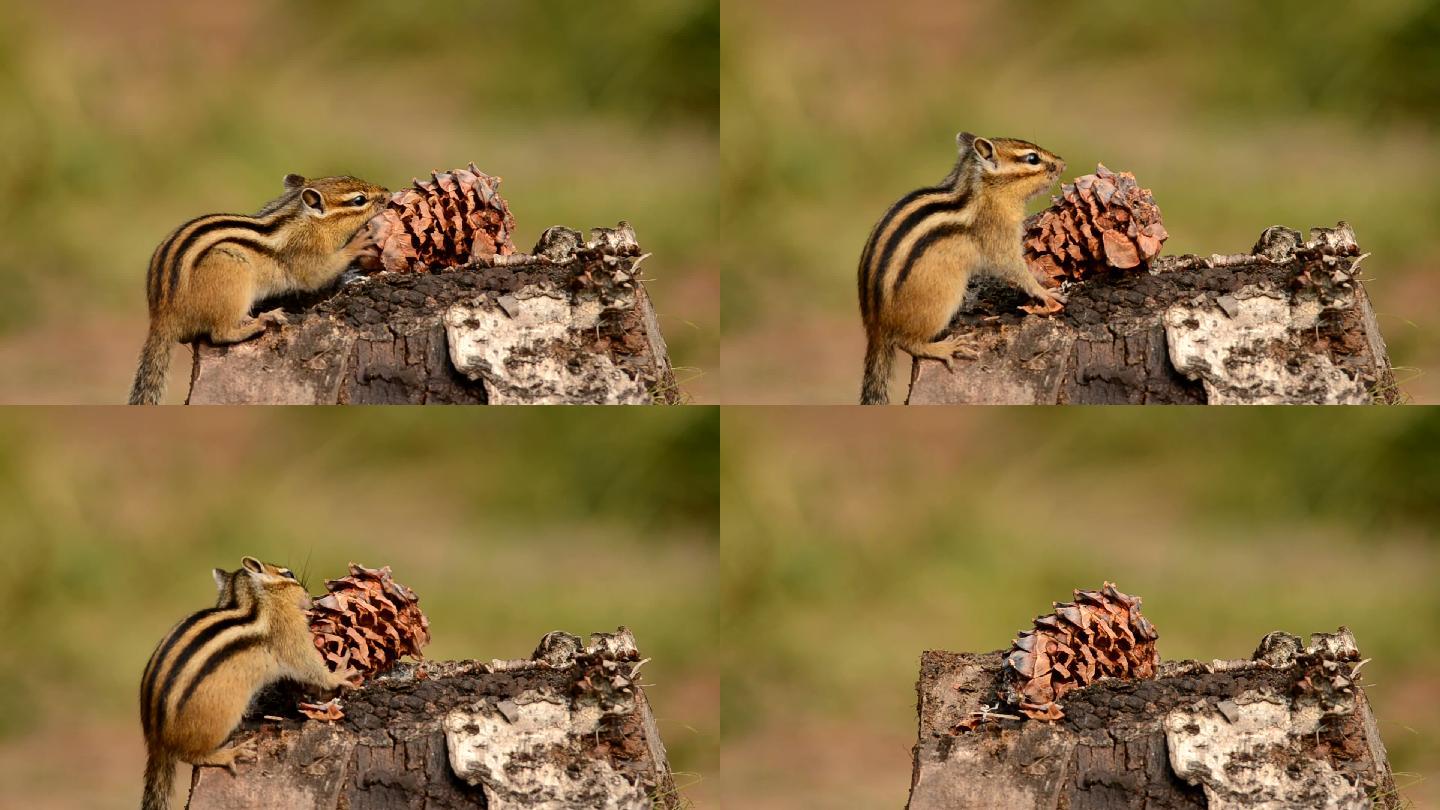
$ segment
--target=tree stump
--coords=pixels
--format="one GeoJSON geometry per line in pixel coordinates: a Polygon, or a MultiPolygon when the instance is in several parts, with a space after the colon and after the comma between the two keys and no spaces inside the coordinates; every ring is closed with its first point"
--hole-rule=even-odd
{"type": "Polygon", "coordinates": [[[595,229],[587,242],[575,231],[558,227],[547,229],[532,254],[518,254],[427,273],[379,273],[354,279],[326,296],[285,300],[277,323],[255,340],[222,347],[199,344],[194,354],[188,404],[440,404],[674,403],[680,399],[656,316],[637,271],[644,255],[628,223],[614,229],[595,229]]]}
{"type": "Polygon", "coordinates": [[[1397,808],[1401,805],[1371,709],[1355,676],[1361,662],[1349,629],[1312,636],[1310,646],[1282,632],[1266,635],[1252,660],[1163,663],[1155,679],[1134,681],[1102,680],[1063,697],[1064,718],[1054,723],[994,716],[994,706],[1004,653],[971,654],[929,651],[922,653],[918,695],[919,735],[913,754],[910,810],[1016,807],[1043,810],[1201,808],[1397,808]]]}
{"type": "Polygon", "coordinates": [[[283,688],[264,694],[232,742],[254,749],[257,761],[239,765],[235,776],[214,768],[195,769],[188,806],[192,810],[235,810],[264,807],[328,810],[472,808],[601,808],[608,810],[675,808],[682,806],[649,705],[635,677],[641,662],[630,631],[622,627],[616,634],[594,634],[589,645],[566,633],[547,633],[530,661],[454,661],[403,665],[340,699],[344,717],[332,723],[305,719],[296,711],[296,693],[283,688]]]}
{"type": "Polygon", "coordinates": [[[1361,256],[1351,227],[1342,221],[1335,229],[1313,229],[1308,242],[1293,230],[1277,226],[1266,230],[1250,254],[1158,257],[1145,272],[1096,276],[1072,287],[1066,308],[1054,317],[1029,316],[1015,310],[1026,301],[1017,291],[988,282],[976,283],[949,330],[973,338],[979,358],[955,360],[953,374],[936,360],[914,360],[907,404],[1333,404],[1394,403],[1400,399],[1382,336],[1357,271],[1361,256]]]}

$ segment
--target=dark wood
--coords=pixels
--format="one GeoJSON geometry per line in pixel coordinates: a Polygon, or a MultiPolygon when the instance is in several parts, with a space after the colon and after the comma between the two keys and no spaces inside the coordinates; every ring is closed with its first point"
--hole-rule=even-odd
{"type": "Polygon", "coordinates": [[[919,728],[913,759],[910,810],[1019,807],[1041,810],[1151,810],[1217,807],[1401,807],[1400,801],[1368,702],[1358,683],[1342,692],[1305,685],[1350,673],[1357,662],[1354,655],[1333,655],[1323,650],[1353,647],[1353,639],[1343,627],[1340,633],[1314,636],[1307,651],[1295,637],[1272,633],[1261,647],[1277,639],[1294,643],[1263,661],[1164,662],[1157,679],[1138,681],[1101,681],[1061,698],[1065,717],[1056,723],[990,717],[967,729],[983,706],[994,706],[1003,653],[923,652],[917,689],[919,728]],[[1238,743],[1255,723],[1281,741],[1252,748],[1238,743]],[[1195,764],[1196,750],[1233,751],[1211,772],[1195,764]],[[1254,795],[1236,795],[1236,784],[1254,787],[1254,795]],[[1305,725],[1315,716],[1324,716],[1312,730],[1305,725]],[[1260,803],[1266,795],[1277,804],[1260,803]]]}
{"type": "Polygon", "coordinates": [[[187,807],[198,810],[280,807],[324,810],[553,807],[676,808],[682,806],[645,694],[633,677],[640,661],[628,629],[593,637],[588,647],[572,635],[549,633],[533,660],[483,663],[467,661],[404,665],[342,698],[344,717],[335,723],[304,719],[296,710],[296,694],[281,688],[263,696],[232,742],[252,749],[257,759],[239,766],[236,777],[214,768],[198,769],[187,807]],[[494,759],[483,767],[457,753],[468,750],[494,759]]]}
{"type": "Polygon", "coordinates": [[[1101,275],[1072,286],[1066,308],[1054,317],[1027,315],[1016,309],[1028,301],[1019,292],[984,281],[975,284],[950,330],[971,337],[979,351],[978,359],[956,359],[953,373],[933,359],[914,362],[908,404],[1064,404],[1391,403],[1401,400],[1382,337],[1359,277],[1353,231],[1343,221],[1336,229],[1314,229],[1308,242],[1289,229],[1268,228],[1251,254],[1159,257],[1146,272],[1101,275]],[[1201,349],[1217,351],[1216,357],[1204,358],[1201,349]]]}
{"type": "Polygon", "coordinates": [[[359,277],[324,295],[280,301],[281,323],[253,341],[225,347],[201,345],[195,353],[188,399],[189,404],[319,404],[672,403],[680,400],[665,344],[637,268],[643,259],[628,224],[616,229],[596,229],[588,242],[564,228],[550,228],[533,254],[499,257],[499,265],[478,264],[428,273],[383,273],[359,277]]]}

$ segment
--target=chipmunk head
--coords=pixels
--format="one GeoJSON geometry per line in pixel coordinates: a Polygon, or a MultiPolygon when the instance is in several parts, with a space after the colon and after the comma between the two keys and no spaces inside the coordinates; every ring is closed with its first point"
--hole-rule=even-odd
{"type": "Polygon", "coordinates": [[[234,572],[227,572],[218,568],[213,570],[218,592],[217,607],[233,606],[243,596],[248,595],[258,598],[264,595],[279,597],[294,603],[305,611],[311,607],[311,597],[290,569],[247,556],[242,559],[242,567],[234,572]]]}
{"type": "Polygon", "coordinates": [[[1066,163],[1061,157],[1030,142],[1011,138],[984,138],[963,131],[957,137],[961,162],[971,161],[981,183],[1024,201],[1031,199],[1052,186],[1066,168],[1066,163]]]}
{"type": "Polygon", "coordinates": [[[351,220],[360,223],[368,220],[383,209],[389,198],[389,193],[387,189],[350,176],[340,176],[309,179],[297,174],[289,174],[283,179],[286,192],[297,194],[302,212],[311,217],[344,221],[351,220]]]}

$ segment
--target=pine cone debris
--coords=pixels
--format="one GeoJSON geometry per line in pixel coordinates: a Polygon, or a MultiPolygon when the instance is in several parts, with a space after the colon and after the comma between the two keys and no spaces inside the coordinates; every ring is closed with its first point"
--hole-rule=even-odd
{"type": "Polygon", "coordinates": [[[298,711],[311,719],[324,722],[334,722],[344,718],[344,714],[338,697],[326,701],[317,703],[311,702],[300,702],[297,707],[298,711]]]}
{"type": "Polygon", "coordinates": [[[341,671],[347,664],[367,679],[384,672],[406,655],[422,659],[421,649],[429,642],[428,620],[418,605],[418,598],[412,590],[394,580],[389,566],[373,570],[351,562],[348,576],[326,582],[327,595],[314,601],[310,618],[310,627],[317,647],[332,671],[341,671]]]}
{"type": "Polygon", "coordinates": [[[1101,164],[1095,174],[1078,177],[1072,183],[1062,185],[1062,196],[1053,198],[1052,206],[1027,220],[1023,240],[1026,261],[1033,273],[1047,287],[1058,287],[1066,280],[1080,280],[1105,267],[1127,270],[1142,266],[1158,254],[1168,235],[1150,189],[1140,188],[1130,172],[1114,173],[1101,164]]]}
{"type": "Polygon", "coordinates": [[[369,228],[374,245],[361,259],[361,266],[368,270],[384,270],[392,272],[424,272],[433,267],[449,267],[515,253],[511,237],[515,229],[515,221],[506,202],[497,192],[501,179],[481,172],[472,161],[467,168],[443,173],[432,172],[430,181],[413,180],[413,187],[399,190],[392,195],[386,209],[370,221],[369,228]]]}
{"type": "Polygon", "coordinates": [[[1140,613],[1141,599],[1119,592],[1113,583],[1106,582],[1100,591],[1074,590],[1075,600],[1070,603],[1054,603],[1054,612],[1034,619],[1034,630],[1022,632],[1014,641],[1001,669],[1004,683],[999,693],[1001,700],[1033,719],[1055,721],[1064,716],[1058,701],[1064,695],[1102,678],[1141,679],[1154,677],[1159,660],[1155,643],[1158,636],[1153,626],[1140,613]]]}

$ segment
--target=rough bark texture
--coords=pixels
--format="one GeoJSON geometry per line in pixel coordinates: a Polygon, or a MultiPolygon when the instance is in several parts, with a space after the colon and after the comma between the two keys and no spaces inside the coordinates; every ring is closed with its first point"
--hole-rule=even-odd
{"type": "Polygon", "coordinates": [[[547,634],[532,660],[406,664],[341,699],[344,718],[334,723],[306,720],[295,711],[295,694],[282,689],[264,695],[233,741],[256,752],[256,762],[239,765],[236,777],[212,767],[197,770],[188,806],[194,810],[235,810],[264,807],[328,810],[474,808],[677,808],[681,805],[652,713],[634,675],[641,663],[629,630],[614,633],[592,636],[588,646],[566,633],[547,634]]]}
{"type": "Polygon", "coordinates": [[[1386,350],[1363,286],[1355,276],[1360,257],[1350,227],[1342,222],[1336,229],[1313,229],[1307,242],[1295,231],[1278,227],[1267,229],[1251,254],[1160,257],[1144,272],[1097,276],[1070,288],[1068,305],[1055,317],[1030,316],[1016,311],[1026,300],[1019,292],[984,281],[975,285],[950,330],[972,337],[979,353],[977,360],[956,359],[953,373],[935,360],[913,362],[909,404],[1169,404],[1388,403],[1400,400],[1386,350]]]}
{"type": "Polygon", "coordinates": [[[252,341],[225,347],[200,345],[194,357],[188,403],[225,404],[668,403],[680,400],[663,338],[637,269],[643,258],[629,225],[614,229],[596,229],[588,242],[567,228],[548,229],[533,253],[497,257],[489,262],[429,273],[383,273],[361,277],[324,296],[282,302],[286,322],[252,341]]]}
{"type": "Polygon", "coordinates": [[[1166,662],[1155,679],[1134,681],[1102,680],[1064,698],[1065,718],[1055,723],[990,716],[983,707],[994,703],[1003,653],[969,654],[929,651],[922,654],[918,694],[919,734],[913,761],[910,810],[1013,807],[1039,810],[1211,808],[1397,808],[1401,805],[1370,707],[1351,675],[1358,667],[1353,638],[1344,627],[1338,634],[1316,635],[1307,649],[1298,638],[1279,633],[1265,637],[1254,661],[1166,662]],[[959,725],[978,716],[987,717],[972,731],[959,725]]]}

